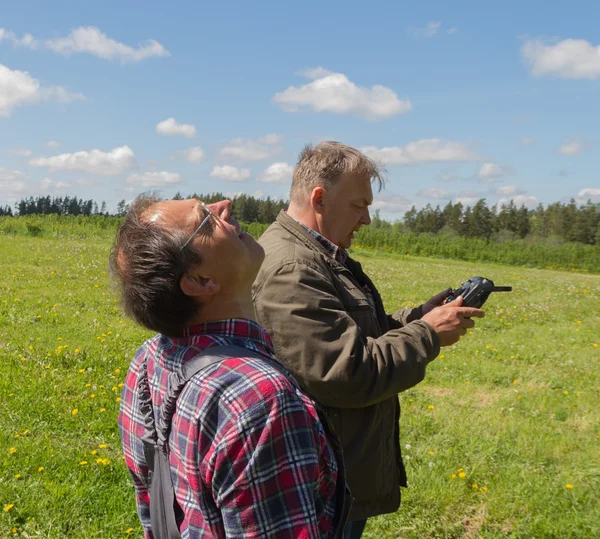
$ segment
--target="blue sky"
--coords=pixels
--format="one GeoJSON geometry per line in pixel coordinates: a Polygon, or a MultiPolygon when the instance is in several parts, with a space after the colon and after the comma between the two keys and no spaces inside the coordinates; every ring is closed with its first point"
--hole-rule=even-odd
{"type": "Polygon", "coordinates": [[[0,27],[0,206],[30,195],[73,195],[107,201],[109,207],[149,189],[160,189],[165,196],[216,191],[287,198],[292,168],[304,144],[325,139],[337,140],[358,148],[387,165],[388,182],[373,204],[386,218],[397,219],[412,205],[445,204],[449,200],[471,204],[483,197],[491,204],[513,200],[530,206],[573,199],[600,201],[600,54],[600,2],[394,2],[140,2],[35,2],[23,0],[4,5],[0,27]]]}

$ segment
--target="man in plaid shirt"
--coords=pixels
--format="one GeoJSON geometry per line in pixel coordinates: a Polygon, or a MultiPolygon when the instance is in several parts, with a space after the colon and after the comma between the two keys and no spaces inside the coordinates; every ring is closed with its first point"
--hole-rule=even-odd
{"type": "Polygon", "coordinates": [[[283,368],[273,357],[273,347],[267,332],[255,322],[250,289],[264,256],[262,249],[249,234],[241,233],[237,222],[229,217],[230,201],[223,201],[207,206],[196,200],[161,201],[151,196],[136,199],[119,231],[111,255],[111,271],[120,286],[124,308],[138,323],[160,333],[144,343],[135,355],[127,374],[122,396],[119,423],[124,454],[135,488],[139,516],[147,538],[154,538],[150,519],[149,476],[142,440],[146,428],[139,406],[140,367],[146,365],[155,419],[166,392],[170,374],[204,350],[223,345],[236,345],[249,350],[251,357],[232,357],[204,368],[186,384],[178,399],[168,442],[171,476],[181,516],[177,523],[182,537],[307,538],[336,537],[342,530],[349,509],[339,442],[315,404],[282,372],[283,368]]]}

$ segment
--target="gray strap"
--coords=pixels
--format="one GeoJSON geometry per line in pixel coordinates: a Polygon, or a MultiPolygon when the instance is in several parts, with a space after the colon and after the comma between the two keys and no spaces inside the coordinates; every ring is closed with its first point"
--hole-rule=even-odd
{"type": "Polygon", "coordinates": [[[188,381],[207,366],[235,357],[263,359],[268,362],[289,380],[294,386],[298,385],[283,365],[271,358],[267,358],[259,353],[239,346],[219,346],[207,349],[185,363],[179,370],[172,373],[169,377],[167,388],[160,410],[157,424],[155,423],[148,378],[146,361],[141,365],[138,386],[138,397],[145,427],[145,431],[142,437],[145,458],[150,474],[150,515],[152,530],[155,539],[180,539],[178,522],[182,521],[184,517],[183,512],[176,499],[171,477],[166,443],[170,433],[172,418],[175,412],[178,397],[188,381]]]}

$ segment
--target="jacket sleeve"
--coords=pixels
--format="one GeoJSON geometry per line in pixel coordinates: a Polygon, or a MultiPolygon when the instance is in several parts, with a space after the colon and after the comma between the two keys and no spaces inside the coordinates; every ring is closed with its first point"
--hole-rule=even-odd
{"type": "Polygon", "coordinates": [[[373,405],[414,386],[424,378],[426,367],[439,353],[439,338],[431,326],[420,320],[392,329],[378,338],[365,337],[345,308],[330,278],[317,267],[295,261],[283,265],[268,275],[254,291],[255,307],[259,321],[269,332],[274,342],[277,355],[291,370],[305,391],[324,405],[341,408],[358,408],[373,405]]]}
{"type": "Polygon", "coordinates": [[[388,315],[388,322],[391,329],[403,327],[412,322],[420,319],[422,315],[420,310],[420,306],[410,309],[405,309],[396,311],[390,315],[388,315]]]}

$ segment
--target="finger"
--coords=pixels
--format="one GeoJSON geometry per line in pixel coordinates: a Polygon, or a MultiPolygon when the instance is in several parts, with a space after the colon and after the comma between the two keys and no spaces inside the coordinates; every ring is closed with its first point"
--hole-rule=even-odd
{"type": "Polygon", "coordinates": [[[466,318],[461,321],[461,326],[464,328],[472,328],[475,326],[475,322],[470,319],[466,318]]]}
{"type": "Polygon", "coordinates": [[[460,306],[463,304],[463,300],[464,301],[462,296],[458,296],[458,297],[449,303],[445,304],[445,306],[456,307],[460,306]]]}
{"type": "Polygon", "coordinates": [[[460,314],[465,318],[469,318],[474,317],[482,318],[485,316],[485,312],[479,309],[470,307],[461,307],[459,310],[460,314]]]}
{"type": "Polygon", "coordinates": [[[448,288],[444,290],[435,295],[426,302],[429,303],[437,305],[441,305],[444,300],[449,296],[452,291],[452,288],[448,288]]]}

